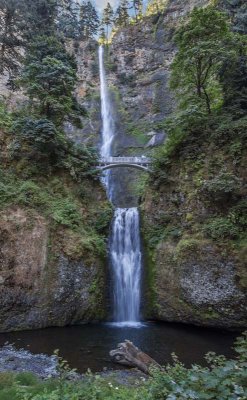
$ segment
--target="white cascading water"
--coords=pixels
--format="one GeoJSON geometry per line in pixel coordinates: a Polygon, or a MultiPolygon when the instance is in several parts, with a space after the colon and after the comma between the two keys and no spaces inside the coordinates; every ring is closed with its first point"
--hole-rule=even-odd
{"type": "Polygon", "coordinates": [[[110,104],[107,84],[105,71],[104,64],[104,47],[100,45],[99,50],[99,58],[100,80],[101,102],[101,113],[103,126],[102,129],[102,134],[101,157],[107,157],[111,156],[112,146],[115,130],[114,121],[110,104]]]}
{"type": "MultiPolygon", "coordinates": [[[[140,319],[140,308],[141,266],[141,252],[140,237],[139,214],[138,208],[116,208],[113,221],[112,232],[110,240],[110,258],[113,272],[114,310],[114,320],[118,325],[125,326],[138,326],[140,319]]],[[[104,46],[99,46],[99,60],[101,93],[101,113],[103,125],[102,130],[102,134],[101,157],[108,157],[112,155],[112,148],[115,132],[115,126],[112,111],[112,106],[110,102],[104,65],[104,46]]],[[[107,190],[110,200],[114,189],[114,182],[109,179],[110,173],[106,172],[103,180],[107,190]]]]}
{"type": "Polygon", "coordinates": [[[131,324],[135,325],[140,319],[140,293],[141,261],[140,231],[139,220],[139,213],[137,208],[117,208],[115,211],[112,233],[111,247],[110,249],[111,263],[113,268],[114,294],[114,319],[116,322],[131,325],[131,324]]]}

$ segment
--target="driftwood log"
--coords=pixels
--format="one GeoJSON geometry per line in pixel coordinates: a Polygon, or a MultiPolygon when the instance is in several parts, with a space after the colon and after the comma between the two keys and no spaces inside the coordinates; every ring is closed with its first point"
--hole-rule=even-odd
{"type": "Polygon", "coordinates": [[[150,368],[155,367],[161,369],[161,366],[153,359],[148,355],[137,348],[133,343],[128,340],[124,340],[126,342],[118,344],[117,349],[109,351],[110,356],[112,361],[119,364],[130,367],[134,367],[137,368],[146,374],[150,374],[150,368]]]}

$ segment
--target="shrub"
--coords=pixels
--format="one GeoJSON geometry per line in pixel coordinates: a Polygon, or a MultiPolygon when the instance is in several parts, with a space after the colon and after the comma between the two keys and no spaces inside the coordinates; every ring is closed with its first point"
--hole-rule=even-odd
{"type": "Polygon", "coordinates": [[[129,399],[140,400],[245,400],[247,395],[246,381],[247,377],[247,333],[238,339],[235,344],[236,358],[228,361],[224,356],[218,356],[214,353],[208,353],[205,358],[208,364],[207,368],[198,365],[194,365],[190,368],[186,368],[173,354],[173,364],[168,365],[161,370],[153,369],[151,377],[144,382],[128,387],[115,382],[114,375],[104,378],[98,375],[87,374],[82,380],[71,382],[66,379],[67,372],[62,374],[59,380],[50,380],[38,383],[33,382],[33,386],[24,386],[17,382],[16,386],[12,389],[8,388],[4,390],[12,390],[12,397],[2,396],[3,391],[0,391],[1,400],[65,400],[69,399],[78,400],[125,400],[129,399]]]}
{"type": "Polygon", "coordinates": [[[190,254],[194,254],[200,251],[200,246],[201,248],[202,243],[200,240],[193,238],[184,238],[186,239],[181,239],[178,243],[176,247],[176,256],[180,258],[182,258],[187,255],[190,254]]]}
{"type": "Polygon", "coordinates": [[[208,223],[204,225],[203,230],[205,234],[211,238],[215,239],[219,239],[230,238],[232,239],[237,238],[240,232],[238,226],[235,225],[229,218],[230,217],[216,217],[211,219],[208,223]]]}
{"type": "Polygon", "coordinates": [[[56,199],[58,200],[52,202],[51,207],[52,211],[51,215],[54,220],[58,223],[66,226],[72,228],[77,227],[80,223],[82,219],[82,218],[73,200],[72,200],[68,198],[64,199],[56,199]]]}
{"type": "Polygon", "coordinates": [[[55,125],[50,121],[46,119],[34,119],[27,117],[23,118],[17,119],[13,125],[12,129],[19,138],[24,141],[29,145],[44,153],[49,157],[50,154],[53,153],[58,144],[57,141],[57,136],[58,134],[55,125]]]}
{"type": "Polygon", "coordinates": [[[10,113],[7,110],[6,106],[3,101],[0,100],[0,128],[4,129],[5,130],[9,130],[12,124],[12,117],[10,113]]]}
{"type": "Polygon", "coordinates": [[[38,378],[30,372],[21,372],[16,375],[16,381],[17,381],[19,385],[24,386],[33,386],[37,384],[38,382],[38,378]]]}
{"type": "Polygon", "coordinates": [[[232,198],[237,196],[241,187],[242,180],[230,172],[221,171],[217,176],[210,180],[205,180],[202,185],[202,191],[206,192],[210,196],[215,200],[220,201],[223,199],[226,199],[226,196],[232,198]]]}
{"type": "Polygon", "coordinates": [[[229,219],[234,223],[238,225],[240,229],[244,230],[242,231],[246,230],[247,226],[247,200],[241,200],[238,204],[230,209],[229,215],[229,219]]]}
{"type": "Polygon", "coordinates": [[[5,372],[0,374],[0,390],[4,389],[5,388],[13,386],[14,382],[14,378],[13,374],[9,372],[5,372]]]}

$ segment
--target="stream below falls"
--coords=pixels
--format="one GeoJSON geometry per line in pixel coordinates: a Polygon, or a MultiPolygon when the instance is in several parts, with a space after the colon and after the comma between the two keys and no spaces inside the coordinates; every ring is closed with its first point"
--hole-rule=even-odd
{"type": "Polygon", "coordinates": [[[71,368],[76,368],[81,373],[86,372],[89,367],[94,372],[101,371],[104,367],[110,369],[121,369],[121,366],[111,363],[109,355],[109,351],[117,346],[117,344],[127,338],[132,341],[140,348],[151,356],[163,365],[171,361],[171,353],[174,352],[179,356],[179,359],[189,367],[193,363],[197,363],[201,365],[205,365],[204,356],[206,352],[211,351],[230,357],[235,356],[231,347],[237,335],[236,333],[224,331],[170,323],[152,323],[150,322],[138,328],[126,327],[120,327],[109,324],[90,324],[79,326],[73,326],[61,328],[50,328],[33,331],[27,331],[7,333],[0,334],[0,347],[7,341],[14,344],[17,349],[24,348],[36,354],[41,353],[52,355],[55,349],[59,349],[59,354],[68,361],[71,368]]]}

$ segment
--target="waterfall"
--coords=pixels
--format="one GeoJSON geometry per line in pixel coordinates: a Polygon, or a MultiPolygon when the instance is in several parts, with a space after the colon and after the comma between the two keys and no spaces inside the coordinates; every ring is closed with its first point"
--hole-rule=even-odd
{"type": "MultiPolygon", "coordinates": [[[[140,298],[141,276],[141,255],[140,236],[139,213],[137,207],[131,208],[116,208],[115,211],[109,245],[110,260],[112,269],[113,280],[114,314],[114,322],[124,326],[138,326],[140,319],[140,298]]],[[[108,157],[112,155],[112,149],[115,132],[115,126],[112,111],[112,106],[110,101],[104,64],[104,47],[100,45],[99,51],[100,86],[101,98],[102,134],[101,157],[108,157]]],[[[103,177],[103,181],[106,187],[109,199],[111,200],[114,189],[114,180],[110,180],[110,171],[107,171],[103,177]]]]}
{"type": "Polygon", "coordinates": [[[111,105],[109,100],[109,96],[107,84],[105,71],[104,64],[104,47],[100,45],[99,50],[99,59],[100,79],[100,83],[101,105],[101,113],[103,126],[102,129],[102,133],[101,156],[103,157],[107,157],[111,156],[112,146],[115,131],[114,120],[112,114],[111,105]]]}
{"type": "Polygon", "coordinates": [[[137,208],[131,208],[127,209],[123,208],[117,208],[115,211],[112,233],[110,254],[113,271],[114,293],[114,320],[118,322],[138,322],[140,317],[140,288],[141,266],[140,230],[139,223],[139,213],[137,208]]]}

